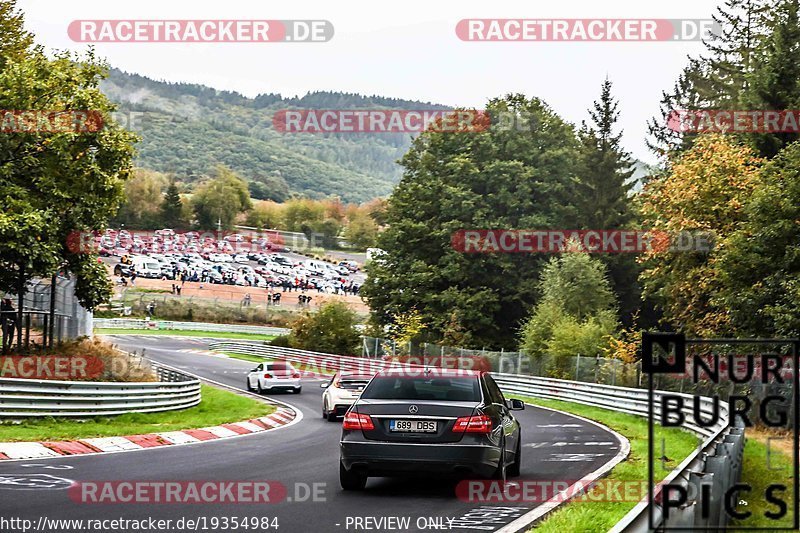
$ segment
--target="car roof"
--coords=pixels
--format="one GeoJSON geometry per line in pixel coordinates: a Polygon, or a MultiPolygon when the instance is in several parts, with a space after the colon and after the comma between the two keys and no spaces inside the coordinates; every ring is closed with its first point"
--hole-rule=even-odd
{"type": "Polygon", "coordinates": [[[412,367],[408,368],[394,367],[396,368],[385,369],[380,371],[375,375],[380,376],[422,377],[420,376],[441,377],[478,377],[486,372],[475,370],[444,368],[434,367],[412,367]]]}
{"type": "Polygon", "coordinates": [[[368,373],[356,371],[342,371],[340,375],[341,378],[354,379],[370,379],[376,374],[372,373],[368,373]]]}

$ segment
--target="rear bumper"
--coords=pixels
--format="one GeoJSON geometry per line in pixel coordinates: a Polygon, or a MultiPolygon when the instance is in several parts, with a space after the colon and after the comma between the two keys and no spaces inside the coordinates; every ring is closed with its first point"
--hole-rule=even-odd
{"type": "Polygon", "coordinates": [[[333,410],[337,416],[343,416],[351,406],[354,400],[349,403],[343,402],[338,402],[334,405],[333,410]]]}
{"type": "Polygon", "coordinates": [[[488,443],[469,442],[430,444],[415,444],[378,441],[354,441],[342,440],[340,444],[340,454],[341,462],[347,470],[356,469],[373,476],[399,476],[407,474],[466,474],[489,477],[495,472],[501,456],[501,449],[488,443]]]}
{"type": "Polygon", "coordinates": [[[275,380],[261,379],[260,381],[262,389],[275,390],[290,390],[297,389],[301,387],[301,381],[298,377],[298,379],[287,379],[275,380]]]}

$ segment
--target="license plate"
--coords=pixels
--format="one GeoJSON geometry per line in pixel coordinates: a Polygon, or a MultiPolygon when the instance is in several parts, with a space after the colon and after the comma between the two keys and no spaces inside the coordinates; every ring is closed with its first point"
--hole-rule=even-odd
{"type": "Polygon", "coordinates": [[[431,433],[437,432],[437,421],[411,420],[390,420],[389,430],[393,432],[408,432],[431,433]]]}

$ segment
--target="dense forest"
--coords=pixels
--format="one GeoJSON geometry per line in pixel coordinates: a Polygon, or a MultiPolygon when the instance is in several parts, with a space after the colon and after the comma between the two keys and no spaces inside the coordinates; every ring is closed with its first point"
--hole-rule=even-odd
{"type": "Polygon", "coordinates": [[[145,169],[171,174],[180,182],[189,185],[210,174],[216,165],[223,164],[248,180],[253,198],[281,201],[293,194],[314,198],[338,196],[345,201],[363,201],[389,194],[402,172],[396,161],[409,149],[412,135],[404,133],[367,134],[363,133],[321,134],[277,133],[271,123],[275,112],[282,109],[360,109],[381,108],[404,109],[445,109],[446,106],[391,98],[334,92],[311,92],[302,97],[285,98],[277,94],[263,94],[253,98],[196,84],[162,82],[113,69],[101,87],[111,100],[118,102],[123,124],[139,134],[137,165],[145,169]]]}

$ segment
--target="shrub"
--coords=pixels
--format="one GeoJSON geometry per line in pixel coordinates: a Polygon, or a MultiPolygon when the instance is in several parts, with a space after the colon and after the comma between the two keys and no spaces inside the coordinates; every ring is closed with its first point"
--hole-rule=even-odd
{"type": "Polygon", "coordinates": [[[305,313],[292,323],[292,330],[289,336],[289,343],[291,347],[295,348],[336,354],[349,355],[355,353],[359,346],[361,336],[355,327],[358,320],[358,315],[344,303],[339,301],[326,302],[315,314],[305,313]]]}

